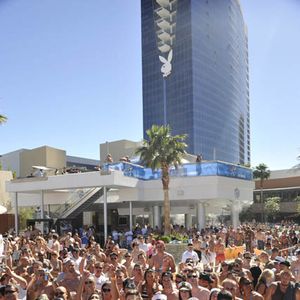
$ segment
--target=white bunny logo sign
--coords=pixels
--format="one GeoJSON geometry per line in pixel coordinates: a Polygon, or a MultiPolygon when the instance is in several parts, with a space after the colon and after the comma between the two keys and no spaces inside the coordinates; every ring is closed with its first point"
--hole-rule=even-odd
{"type": "Polygon", "coordinates": [[[161,71],[163,75],[163,77],[166,77],[171,74],[172,69],[172,65],[171,63],[173,56],[173,52],[172,48],[169,52],[168,57],[167,59],[162,56],[159,56],[160,61],[163,63],[162,68],[161,66],[161,71]]]}

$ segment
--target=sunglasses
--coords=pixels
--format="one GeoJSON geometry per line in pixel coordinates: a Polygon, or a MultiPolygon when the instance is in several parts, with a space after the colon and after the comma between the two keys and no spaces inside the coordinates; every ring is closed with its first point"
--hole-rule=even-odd
{"type": "Polygon", "coordinates": [[[5,290],[5,292],[3,293],[8,294],[12,294],[18,291],[14,290],[5,290]]]}
{"type": "Polygon", "coordinates": [[[103,288],[102,290],[104,293],[109,292],[112,290],[109,288],[103,288]]]}
{"type": "Polygon", "coordinates": [[[194,275],[191,274],[187,275],[187,278],[197,278],[197,275],[194,275]]]}
{"type": "Polygon", "coordinates": [[[230,291],[234,291],[236,289],[233,287],[224,287],[224,289],[230,291]]]}
{"type": "Polygon", "coordinates": [[[95,283],[93,281],[89,280],[90,281],[85,281],[85,284],[90,284],[95,283]]]}
{"type": "Polygon", "coordinates": [[[103,267],[99,266],[95,266],[96,269],[103,269],[103,267]]]}
{"type": "Polygon", "coordinates": [[[248,282],[244,282],[243,285],[251,285],[253,283],[249,281],[248,282]]]}
{"type": "Polygon", "coordinates": [[[56,296],[60,296],[64,295],[64,292],[62,291],[58,291],[60,292],[56,292],[55,295],[56,296]]]}

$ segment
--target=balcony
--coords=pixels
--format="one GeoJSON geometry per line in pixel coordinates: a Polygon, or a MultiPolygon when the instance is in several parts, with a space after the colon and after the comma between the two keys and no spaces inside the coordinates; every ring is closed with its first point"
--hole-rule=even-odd
{"type": "Polygon", "coordinates": [[[158,46],[158,49],[163,53],[169,52],[171,48],[170,46],[166,44],[162,44],[161,46],[158,46]]]}
{"type": "Polygon", "coordinates": [[[171,12],[165,8],[164,7],[160,7],[158,8],[154,11],[158,14],[157,15],[164,19],[166,19],[170,17],[171,12]]]}
{"type": "MultiPolygon", "coordinates": [[[[176,169],[175,167],[170,168],[170,177],[184,177],[207,176],[222,176],[251,181],[253,178],[251,169],[237,165],[232,164],[218,161],[207,161],[209,162],[183,164],[176,169]]],[[[123,172],[124,176],[133,177],[142,180],[152,180],[161,179],[161,170],[153,170],[149,168],[145,168],[139,165],[129,163],[121,162],[116,163],[103,165],[103,170],[118,170],[123,172]]]]}
{"type": "Polygon", "coordinates": [[[156,1],[160,6],[164,7],[168,7],[172,6],[172,3],[173,5],[175,1],[173,0],[156,0],[156,1]]]}
{"type": "Polygon", "coordinates": [[[170,31],[172,30],[172,26],[171,23],[163,19],[160,19],[156,21],[157,26],[165,31],[170,31]]]}

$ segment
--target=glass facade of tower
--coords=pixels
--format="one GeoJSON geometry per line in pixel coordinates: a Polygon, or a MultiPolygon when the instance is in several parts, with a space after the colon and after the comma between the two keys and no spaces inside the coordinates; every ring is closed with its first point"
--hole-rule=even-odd
{"type": "Polygon", "coordinates": [[[154,124],[170,124],[173,134],[188,133],[188,153],[202,153],[205,160],[217,159],[229,162],[242,164],[250,162],[250,134],[248,58],[248,43],[247,32],[240,6],[239,0],[141,0],[142,26],[143,101],[143,112],[144,132],[154,124]]]}

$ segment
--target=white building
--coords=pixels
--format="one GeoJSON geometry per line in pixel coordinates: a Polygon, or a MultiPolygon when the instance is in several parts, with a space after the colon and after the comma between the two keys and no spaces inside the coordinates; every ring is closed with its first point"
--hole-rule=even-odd
{"type": "MultiPolygon", "coordinates": [[[[163,213],[163,193],[159,170],[155,172],[137,165],[129,163],[118,162],[110,165],[104,165],[101,171],[95,171],[71,174],[50,175],[42,177],[20,178],[6,182],[6,191],[10,192],[14,208],[21,206],[38,206],[43,208],[41,215],[43,219],[46,214],[55,219],[73,219],[76,226],[89,225],[94,225],[107,234],[107,226],[119,226],[126,225],[133,226],[136,216],[144,216],[152,226],[161,226],[163,213]]],[[[205,161],[200,164],[192,163],[183,164],[178,170],[171,169],[170,193],[171,209],[171,217],[183,216],[186,227],[196,226],[202,229],[206,224],[208,216],[232,215],[232,222],[235,227],[238,223],[238,215],[243,204],[252,202],[254,183],[252,179],[252,171],[247,168],[227,163],[215,161],[205,161]]],[[[42,153],[50,151],[53,159],[56,155],[59,161],[64,161],[62,149],[57,152],[53,148],[47,147],[42,149],[36,148],[42,153]]],[[[109,146],[109,152],[115,153],[112,146],[105,143],[103,147],[109,146]]],[[[124,153],[119,148],[117,155],[124,153]]],[[[48,161],[44,161],[46,168],[48,161]]],[[[120,148],[120,144],[116,143],[117,147],[120,148]]],[[[103,156],[107,153],[103,151],[103,156]]]]}

